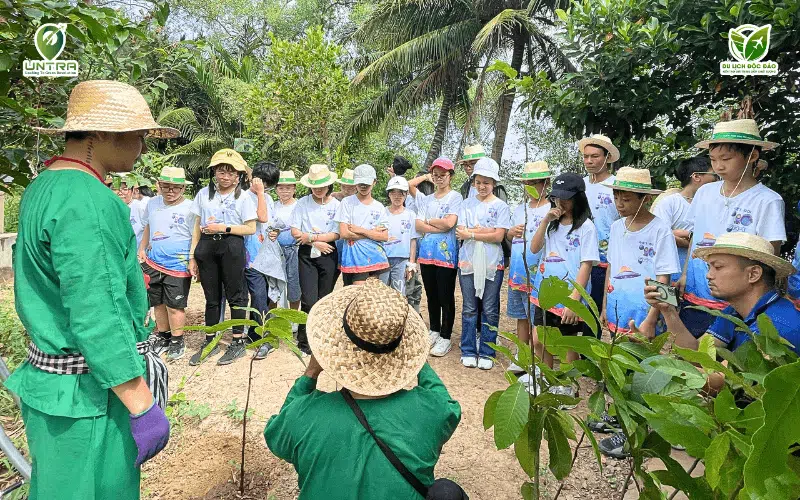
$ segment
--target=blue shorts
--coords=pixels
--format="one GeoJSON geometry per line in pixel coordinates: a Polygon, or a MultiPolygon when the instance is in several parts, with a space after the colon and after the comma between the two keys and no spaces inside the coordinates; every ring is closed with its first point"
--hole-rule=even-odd
{"type": "MultiPolygon", "coordinates": [[[[507,316],[513,319],[522,320],[527,319],[527,305],[529,302],[529,294],[523,291],[510,288],[508,288],[507,312],[507,316]]],[[[534,304],[530,304],[530,312],[532,318],[535,308],[534,304]]]]}

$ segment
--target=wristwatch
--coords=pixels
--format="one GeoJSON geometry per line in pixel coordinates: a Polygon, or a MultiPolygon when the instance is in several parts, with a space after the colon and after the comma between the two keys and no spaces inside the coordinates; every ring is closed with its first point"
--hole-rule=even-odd
{"type": "Polygon", "coordinates": [[[229,226],[227,226],[225,230],[226,233],[230,234],[232,230],[233,229],[229,226]]]}

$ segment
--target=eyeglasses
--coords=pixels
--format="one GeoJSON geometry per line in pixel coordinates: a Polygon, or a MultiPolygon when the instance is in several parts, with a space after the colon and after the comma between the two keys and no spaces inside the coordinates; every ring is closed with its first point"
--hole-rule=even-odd
{"type": "Polygon", "coordinates": [[[433,174],[431,175],[433,179],[437,179],[440,180],[445,179],[450,176],[448,174],[444,174],[436,175],[438,174],[433,174]]]}
{"type": "Polygon", "coordinates": [[[697,175],[709,175],[713,176],[716,180],[720,180],[720,176],[717,174],[713,172],[696,172],[697,175]]]}
{"type": "Polygon", "coordinates": [[[236,177],[240,174],[236,171],[218,170],[217,170],[215,174],[215,175],[219,176],[236,177]]]}
{"type": "Polygon", "coordinates": [[[168,192],[178,192],[182,191],[185,187],[186,186],[174,185],[168,185],[160,184],[159,182],[159,187],[161,191],[168,192]]]}

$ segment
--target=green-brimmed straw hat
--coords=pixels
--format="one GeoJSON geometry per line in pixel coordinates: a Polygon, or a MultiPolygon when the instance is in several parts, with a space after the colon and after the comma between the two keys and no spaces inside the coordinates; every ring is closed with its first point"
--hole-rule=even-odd
{"type": "Polygon", "coordinates": [[[761,263],[770,267],[774,270],[777,278],[784,278],[797,272],[792,264],[784,259],[774,254],[774,249],[771,243],[763,237],[741,232],[734,232],[721,234],[712,246],[695,249],[694,257],[706,260],[710,256],[716,254],[726,254],[740,256],[761,263]]]}
{"type": "Polygon", "coordinates": [[[355,185],[354,178],[354,169],[345,169],[342,174],[341,178],[337,182],[340,184],[351,185],[355,185]]]}
{"type": "Polygon", "coordinates": [[[773,149],[779,145],[778,143],[762,140],[758,126],[754,119],[737,119],[739,120],[724,121],[717,123],[710,139],[698,143],[694,146],[701,149],[708,149],[710,145],[722,143],[737,143],[757,146],[761,146],[762,150],[769,150],[773,149]]]}
{"type": "Polygon", "coordinates": [[[545,161],[537,161],[533,162],[526,162],[524,166],[523,171],[517,180],[522,181],[540,180],[552,178],[554,175],[549,168],[549,164],[545,161]]]}
{"type": "Polygon", "coordinates": [[[462,158],[457,162],[460,163],[475,160],[486,157],[487,155],[482,145],[478,144],[465,147],[462,158]]]}
{"type": "Polygon", "coordinates": [[[309,168],[309,173],[303,176],[300,181],[301,184],[309,188],[317,188],[329,186],[337,181],[337,174],[330,171],[327,165],[321,164],[312,164],[309,168]]]}
{"type": "Polygon", "coordinates": [[[630,167],[623,167],[618,170],[613,181],[609,179],[601,184],[610,187],[615,190],[635,192],[645,194],[659,194],[663,191],[657,189],[653,189],[649,170],[630,167]]]}
{"type": "Polygon", "coordinates": [[[293,171],[280,171],[279,178],[277,185],[286,184],[290,184],[294,185],[298,182],[293,171]]]}
{"type": "Polygon", "coordinates": [[[186,179],[185,172],[184,168],[174,167],[164,167],[161,171],[159,176],[158,181],[166,183],[175,184],[191,185],[192,183],[186,179]]]}

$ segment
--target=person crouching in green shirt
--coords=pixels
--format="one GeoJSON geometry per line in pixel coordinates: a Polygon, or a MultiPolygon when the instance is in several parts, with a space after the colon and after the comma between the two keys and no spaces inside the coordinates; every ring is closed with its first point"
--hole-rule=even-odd
{"type": "Polygon", "coordinates": [[[145,149],[145,137],[177,137],[178,130],[157,126],[143,97],[134,87],[115,81],[88,81],[78,84],[71,93],[63,129],[38,129],[45,134],[65,134],[65,152],[44,163],[49,167],[30,183],[22,196],[17,241],[13,251],[16,310],[29,335],[28,359],[7,379],[6,386],[19,396],[32,463],[32,473],[29,496],[33,500],[73,500],[98,499],[135,500],[140,498],[140,465],[163,449],[169,438],[169,423],[162,408],[166,401],[166,368],[151,351],[144,319],[149,308],[128,207],[102,182],[109,172],[128,172],[145,149]]]}
{"type": "MultiPolygon", "coordinates": [[[[278,414],[271,417],[264,432],[268,447],[274,454],[292,464],[297,471],[301,499],[351,500],[355,499],[396,500],[425,498],[390,462],[355,414],[357,409],[363,412],[366,422],[406,468],[426,489],[434,483],[434,469],[444,444],[450,439],[460,420],[461,410],[459,403],[453,400],[442,382],[426,361],[429,349],[429,332],[420,315],[412,309],[400,293],[372,277],[359,287],[346,287],[323,298],[310,310],[307,323],[308,338],[313,354],[304,375],[297,379],[278,414]],[[339,392],[326,393],[316,390],[317,378],[323,370],[343,389],[339,392]],[[416,380],[416,388],[405,390],[416,380]]],[[[460,494],[446,498],[468,498],[460,494]]]]}

